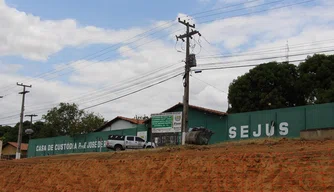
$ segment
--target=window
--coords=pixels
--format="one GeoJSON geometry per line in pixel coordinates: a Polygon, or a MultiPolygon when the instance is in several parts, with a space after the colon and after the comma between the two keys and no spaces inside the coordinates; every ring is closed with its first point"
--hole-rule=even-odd
{"type": "Polygon", "coordinates": [[[128,137],[127,136],[127,141],[133,141],[134,139],[134,137],[130,137],[132,136],[128,137]]]}
{"type": "Polygon", "coordinates": [[[113,140],[124,140],[124,136],[120,135],[110,135],[109,134],[108,139],[113,140]]]}
{"type": "Polygon", "coordinates": [[[141,139],[143,138],[137,137],[136,136],[136,141],[143,142],[145,142],[145,140],[141,139]]]}

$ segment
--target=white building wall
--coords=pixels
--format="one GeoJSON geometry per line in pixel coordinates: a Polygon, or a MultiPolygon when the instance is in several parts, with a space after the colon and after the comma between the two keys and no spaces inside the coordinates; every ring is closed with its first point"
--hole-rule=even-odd
{"type": "Polygon", "coordinates": [[[136,124],[133,124],[127,121],[122,120],[118,120],[111,125],[112,126],[107,127],[100,131],[104,131],[119,130],[131,128],[135,128],[136,126],[136,124]]]}

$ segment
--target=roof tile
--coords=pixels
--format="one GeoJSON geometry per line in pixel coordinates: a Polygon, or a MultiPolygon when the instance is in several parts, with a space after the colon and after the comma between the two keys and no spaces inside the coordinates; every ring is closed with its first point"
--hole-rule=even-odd
{"type": "MultiPolygon", "coordinates": [[[[26,151],[28,150],[28,144],[26,143],[21,143],[21,150],[26,151]]],[[[16,148],[18,147],[17,142],[8,142],[8,144],[9,144],[16,148]]]]}

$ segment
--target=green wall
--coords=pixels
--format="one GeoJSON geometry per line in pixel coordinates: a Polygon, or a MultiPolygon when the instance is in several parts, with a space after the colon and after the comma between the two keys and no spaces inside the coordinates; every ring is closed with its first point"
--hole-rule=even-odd
{"type": "MultiPolygon", "coordinates": [[[[214,132],[213,136],[211,137],[210,144],[232,140],[271,137],[300,137],[300,130],[320,128],[334,128],[334,103],[311,105],[298,107],[270,110],[233,114],[222,116],[205,112],[191,108],[189,110],[189,128],[202,126],[208,128],[214,132]],[[273,120],[275,123],[271,133],[270,125],[273,120]]],[[[139,125],[138,127],[129,129],[103,132],[96,132],[84,135],[79,135],[72,137],[60,137],[37,139],[33,139],[29,141],[28,157],[70,153],[93,152],[99,152],[101,143],[102,145],[101,151],[106,151],[105,142],[109,134],[132,135],[137,135],[137,131],[148,131],[148,140],[150,140],[150,134],[145,125],[139,125]],[[66,147],[61,148],[65,143],[66,147]],[[98,141],[102,138],[102,142],[98,141]]],[[[181,106],[169,112],[183,111],[181,106]]],[[[181,135],[178,137],[180,142],[181,135]]]]}
{"type": "Polygon", "coordinates": [[[29,141],[28,152],[28,157],[41,156],[53,155],[60,154],[77,153],[90,152],[99,152],[100,150],[104,152],[107,151],[106,145],[106,141],[108,137],[108,135],[112,134],[125,135],[137,135],[137,132],[143,131],[147,131],[146,125],[139,125],[136,127],[122,130],[118,130],[101,132],[95,132],[83,135],[77,135],[73,137],[67,136],[56,137],[36,139],[32,139],[29,141]]]}
{"type": "MultiPolygon", "coordinates": [[[[196,127],[204,127],[208,128],[214,132],[210,140],[210,144],[217,143],[223,141],[222,138],[225,134],[225,130],[227,118],[223,116],[220,116],[215,114],[209,113],[191,108],[189,108],[189,114],[188,120],[189,118],[189,122],[188,124],[189,128],[196,127]]],[[[172,111],[173,112],[178,112],[183,110],[183,106],[181,106],[172,111]]],[[[179,142],[180,144],[181,135],[180,133],[179,138],[179,142]]]]}
{"type": "Polygon", "coordinates": [[[235,114],[228,115],[227,120],[227,126],[225,127],[227,132],[227,140],[243,139],[267,137],[299,137],[301,130],[309,129],[322,128],[330,128],[334,127],[334,103],[330,103],[326,104],[312,105],[298,107],[278,109],[235,114]],[[270,124],[273,120],[275,123],[273,127],[273,135],[270,131],[270,124]],[[260,126],[261,134],[259,134],[259,128],[260,126]],[[243,134],[240,133],[243,128],[243,134]]]}
{"type": "MultiPolygon", "coordinates": [[[[311,105],[290,108],[286,108],[271,110],[267,110],[243,113],[233,114],[226,116],[221,116],[189,108],[189,127],[205,126],[214,132],[214,135],[211,137],[210,144],[231,140],[271,137],[282,137],[295,138],[300,136],[300,131],[305,129],[324,128],[329,128],[334,127],[334,103],[329,103],[325,104],[311,105]],[[273,127],[270,126],[272,121],[276,122],[273,127]]],[[[171,112],[182,111],[182,105],[174,110],[171,112]]]]}

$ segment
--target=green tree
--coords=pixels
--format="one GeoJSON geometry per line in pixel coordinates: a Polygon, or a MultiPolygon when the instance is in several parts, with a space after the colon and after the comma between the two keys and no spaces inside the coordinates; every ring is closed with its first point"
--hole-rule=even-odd
{"type": "Polygon", "coordinates": [[[269,63],[262,64],[252,69],[247,73],[239,77],[231,83],[229,87],[228,99],[231,107],[228,110],[229,113],[246,112],[251,111],[271,109],[297,106],[305,104],[305,100],[299,90],[300,86],[297,81],[299,77],[297,68],[294,64],[271,62],[269,63]]]}
{"type": "Polygon", "coordinates": [[[80,132],[83,133],[87,133],[91,132],[100,127],[105,123],[104,120],[104,118],[99,115],[95,115],[94,113],[85,113],[81,119],[81,127],[80,132]]]}
{"type": "Polygon", "coordinates": [[[47,136],[54,136],[73,135],[78,134],[87,133],[103,125],[104,119],[101,117],[92,113],[86,113],[82,110],[79,110],[78,106],[75,104],[64,103],[60,103],[58,107],[55,107],[48,111],[47,115],[43,115],[43,119],[45,120],[45,125],[44,130],[41,130],[41,134],[47,136]]]}
{"type": "Polygon", "coordinates": [[[32,139],[38,138],[42,138],[56,136],[54,135],[46,133],[48,132],[48,131],[47,127],[46,127],[44,122],[40,121],[38,121],[34,123],[33,124],[32,128],[34,132],[31,136],[32,139]]]}
{"type": "Polygon", "coordinates": [[[316,104],[323,103],[334,102],[334,55],[316,54],[312,56],[308,56],[305,62],[300,63],[298,69],[300,76],[300,82],[304,96],[308,104],[316,104]]]}
{"type": "MultiPolygon", "coordinates": [[[[2,139],[4,143],[11,142],[17,142],[19,126],[19,123],[17,123],[14,127],[8,126],[0,127],[0,135],[1,141],[2,139]]],[[[25,121],[23,122],[22,137],[22,142],[24,143],[28,143],[29,141],[29,137],[26,133],[25,135],[25,130],[29,128],[30,127],[30,123],[29,121],[25,121]]]]}

